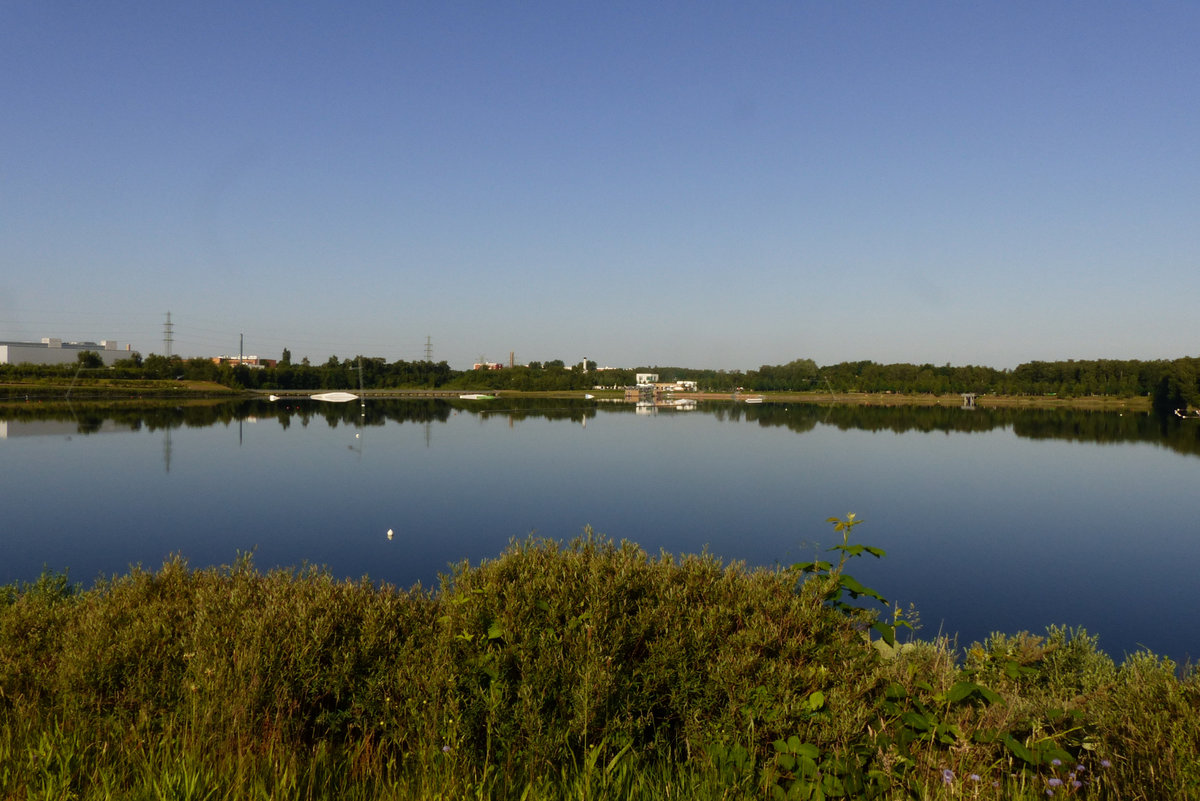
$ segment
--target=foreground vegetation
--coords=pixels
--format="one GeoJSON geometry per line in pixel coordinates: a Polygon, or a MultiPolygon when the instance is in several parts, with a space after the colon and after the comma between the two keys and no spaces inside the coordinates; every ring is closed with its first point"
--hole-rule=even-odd
{"type": "Polygon", "coordinates": [[[847,559],[883,553],[851,542],[852,516],[832,521],[843,537],[833,561],[754,571],[706,555],[675,558],[586,534],[566,547],[540,539],[514,543],[501,557],[473,567],[462,563],[433,591],[337,581],[321,570],[258,572],[246,556],[228,568],[195,570],[175,559],[156,572],[137,570],[84,591],[57,574],[0,590],[0,798],[828,798],[1193,798],[1200,794],[1200,677],[1149,653],[1133,654],[1117,667],[1085,632],[1054,628],[1041,637],[994,635],[959,658],[947,641],[902,643],[905,620],[880,620],[859,602],[884,607],[844,570],[847,559]]]}

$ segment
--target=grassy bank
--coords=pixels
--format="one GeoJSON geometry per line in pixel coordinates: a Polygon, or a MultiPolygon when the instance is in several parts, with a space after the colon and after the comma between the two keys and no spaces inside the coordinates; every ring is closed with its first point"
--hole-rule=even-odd
{"type": "MultiPolygon", "coordinates": [[[[771,402],[889,406],[933,406],[962,407],[964,402],[962,395],[846,392],[842,393],[820,392],[739,392],[736,398],[759,397],[771,402]]],[[[1147,412],[1152,410],[1152,399],[1147,396],[1122,397],[1118,396],[1093,396],[1065,397],[1041,395],[1000,395],[986,394],[976,396],[975,405],[981,408],[997,407],[1018,408],[1068,408],[1147,412]]],[[[734,397],[729,393],[676,393],[675,397],[684,397],[702,400],[728,400],[734,397]]]]}
{"type": "MultiPolygon", "coordinates": [[[[868,642],[871,623],[889,636],[897,629],[857,606],[871,595],[833,563],[754,571],[707,556],[656,556],[588,534],[567,546],[531,539],[478,566],[460,565],[437,589],[378,587],[367,581],[343,582],[317,570],[258,572],[247,558],[227,568],[194,570],[178,560],[81,590],[59,575],[0,589],[0,798],[817,798],[1044,798],[1048,795],[1130,799],[1194,798],[1200,791],[1200,679],[1149,653],[1135,654],[1118,667],[1084,632],[1055,629],[1042,636],[994,636],[959,660],[946,642],[868,642]]],[[[870,552],[846,540],[842,558],[870,552]]]]}
{"type": "Polygon", "coordinates": [[[70,378],[48,377],[0,381],[0,404],[10,404],[34,402],[137,400],[153,400],[207,397],[235,397],[246,393],[212,382],[206,381],[97,378],[75,381],[70,378]]]}

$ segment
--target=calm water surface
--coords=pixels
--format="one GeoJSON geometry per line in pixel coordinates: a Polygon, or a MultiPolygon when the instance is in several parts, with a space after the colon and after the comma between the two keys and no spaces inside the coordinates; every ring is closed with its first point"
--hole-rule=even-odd
{"type": "Polygon", "coordinates": [[[0,582],[32,580],[47,566],[86,584],[139,563],[151,569],[176,552],[195,566],[226,564],[252,548],[259,568],[316,563],[341,576],[432,586],[451,563],[495,557],[514,538],[533,534],[566,540],[590,526],[600,533],[675,553],[710,551],[726,559],[767,566],[810,559],[835,542],[827,517],[858,514],[857,540],[887,549],[885,560],[853,563],[851,573],[895,602],[920,610],[923,636],[953,633],[964,646],[993,632],[1042,631],[1049,624],[1084,626],[1115,658],[1144,647],[1184,662],[1200,654],[1200,614],[1195,603],[1200,545],[1200,423],[1138,414],[712,404],[694,410],[639,414],[627,405],[555,400],[518,403],[500,401],[369,401],[366,406],[251,403],[202,409],[148,409],[116,414],[83,409],[0,412],[0,582]]]}

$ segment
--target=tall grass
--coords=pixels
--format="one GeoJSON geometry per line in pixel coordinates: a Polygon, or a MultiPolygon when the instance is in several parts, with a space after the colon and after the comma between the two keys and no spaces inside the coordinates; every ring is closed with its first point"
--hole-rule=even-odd
{"type": "Polygon", "coordinates": [[[1044,798],[1047,791],[1098,798],[1189,798],[1200,791],[1200,679],[1151,654],[1138,654],[1116,667],[1084,632],[1056,629],[1041,638],[997,635],[971,649],[962,664],[946,641],[883,645],[867,636],[875,613],[831,604],[832,588],[848,586],[839,567],[806,578],[799,569],[750,569],[712,557],[658,555],[587,533],[567,545],[536,539],[516,542],[496,560],[457,566],[434,591],[340,581],[317,569],[260,573],[246,556],[227,567],[195,570],[177,558],[153,572],[138,569],[84,591],[56,575],[0,589],[0,798],[742,798],[785,797],[1044,798]]]}

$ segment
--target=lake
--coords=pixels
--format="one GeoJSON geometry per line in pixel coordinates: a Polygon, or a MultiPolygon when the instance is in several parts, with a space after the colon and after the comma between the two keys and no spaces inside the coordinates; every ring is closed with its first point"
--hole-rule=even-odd
{"type": "Polygon", "coordinates": [[[1144,647],[1183,663],[1200,655],[1200,613],[1195,602],[1200,548],[1200,421],[1138,413],[702,402],[694,410],[638,409],[629,404],[579,400],[502,398],[490,401],[422,399],[340,404],[294,401],[105,409],[31,404],[0,408],[0,583],[32,580],[47,566],[89,586],[97,576],[125,573],[133,563],[154,570],[171,554],[180,553],[195,567],[230,563],[250,550],[259,569],[317,563],[339,576],[431,587],[452,563],[496,557],[514,537],[540,536],[569,541],[589,526],[602,535],[635,541],[652,554],[709,551],[724,559],[769,566],[813,559],[838,540],[826,518],[857,513],[856,541],[886,549],[886,559],[856,559],[847,571],[894,602],[920,611],[922,636],[955,635],[961,648],[996,631],[1041,633],[1050,623],[1085,627],[1115,659],[1144,647]]]}

